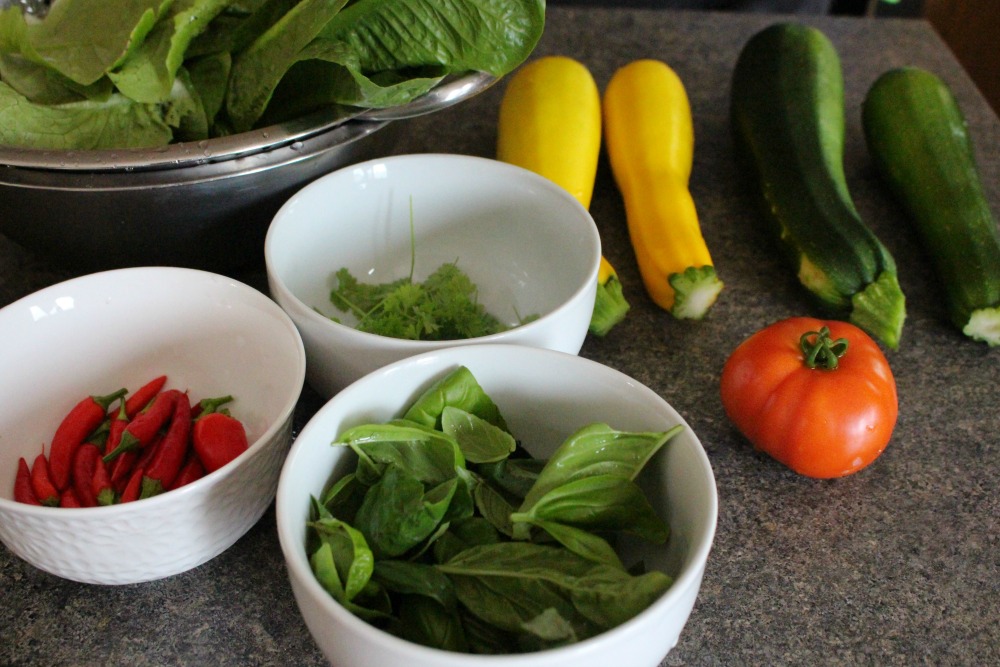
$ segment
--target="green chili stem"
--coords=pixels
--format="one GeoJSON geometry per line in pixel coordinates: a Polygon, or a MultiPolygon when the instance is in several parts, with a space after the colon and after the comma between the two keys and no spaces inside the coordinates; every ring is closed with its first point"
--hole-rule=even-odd
{"type": "Polygon", "coordinates": [[[824,326],[818,331],[810,331],[803,334],[800,338],[800,347],[805,357],[804,361],[807,367],[812,369],[819,368],[823,370],[836,370],[839,364],[839,358],[846,354],[848,347],[848,342],[846,338],[831,339],[829,327],[824,326]]]}

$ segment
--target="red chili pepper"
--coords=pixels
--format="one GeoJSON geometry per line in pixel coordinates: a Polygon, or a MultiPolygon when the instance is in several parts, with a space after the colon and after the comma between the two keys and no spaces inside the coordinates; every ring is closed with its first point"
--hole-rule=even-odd
{"type": "Polygon", "coordinates": [[[109,462],[113,460],[123,452],[146,447],[154,438],[173,413],[174,402],[181,392],[177,390],[168,390],[157,395],[148,410],[141,413],[127,425],[123,432],[119,443],[114,450],[104,456],[104,462],[109,462]]]}
{"type": "Polygon", "coordinates": [[[71,481],[73,490],[82,507],[90,507],[98,505],[96,495],[93,491],[92,484],[97,462],[100,458],[100,450],[95,446],[86,444],[79,447],[74,457],[71,481]]]}
{"type": "Polygon", "coordinates": [[[195,481],[204,476],[205,472],[203,465],[196,455],[191,455],[167,490],[173,490],[195,481]]]}
{"type": "Polygon", "coordinates": [[[126,485],[131,474],[140,455],[139,451],[128,451],[120,454],[109,464],[112,484],[115,491],[120,494],[126,485]]]}
{"type": "Polygon", "coordinates": [[[90,396],[80,401],[64,418],[55,432],[50,448],[49,461],[51,478],[57,489],[64,490],[69,485],[71,469],[76,451],[79,447],[100,425],[105,418],[108,407],[111,403],[125,395],[126,389],[121,390],[105,396],[90,396]]]}
{"type": "Polygon", "coordinates": [[[245,429],[240,421],[226,414],[218,412],[201,415],[193,424],[193,446],[206,471],[211,473],[230,462],[249,448],[245,429]]]}
{"type": "Polygon", "coordinates": [[[196,419],[203,414],[207,414],[218,411],[219,407],[233,400],[232,395],[220,396],[222,397],[206,398],[201,400],[192,407],[192,419],[196,419]]]}
{"type": "Polygon", "coordinates": [[[101,457],[97,456],[94,463],[94,472],[91,481],[91,490],[97,505],[104,506],[114,504],[116,497],[115,491],[113,489],[110,475],[107,466],[103,461],[101,457]]]}
{"type": "Polygon", "coordinates": [[[103,450],[110,434],[110,429],[111,419],[106,417],[84,442],[97,446],[99,450],[103,450]]]}
{"type": "Polygon", "coordinates": [[[127,412],[126,401],[120,401],[119,408],[117,414],[109,420],[108,435],[103,448],[103,455],[109,454],[119,445],[123,433],[129,422],[127,412]]]}
{"type": "Polygon", "coordinates": [[[129,420],[134,419],[136,415],[146,407],[159,393],[165,384],[167,379],[167,375],[161,375],[145,384],[128,398],[125,407],[126,414],[129,420]]]}
{"type": "Polygon", "coordinates": [[[42,505],[51,506],[58,506],[60,494],[58,490],[51,481],[49,471],[48,463],[44,453],[40,453],[36,458],[31,468],[31,483],[35,497],[42,505]]]}
{"type": "Polygon", "coordinates": [[[32,505],[41,505],[32,487],[31,474],[29,466],[25,458],[21,457],[18,464],[18,471],[15,479],[14,494],[15,501],[32,505]]]}
{"type": "Polygon", "coordinates": [[[138,500],[143,476],[143,471],[141,467],[137,467],[133,472],[120,496],[119,503],[126,503],[138,500]]]}
{"type": "Polygon", "coordinates": [[[174,400],[174,409],[169,428],[151,461],[145,468],[140,498],[145,498],[160,494],[168,488],[178,474],[184,462],[189,446],[192,423],[190,402],[187,394],[181,394],[174,400]]]}
{"type": "Polygon", "coordinates": [[[153,441],[140,450],[132,450],[126,451],[117,456],[111,463],[112,479],[112,484],[118,494],[122,494],[133,473],[137,469],[144,469],[149,463],[156,452],[165,434],[161,431],[154,436],[153,441]]]}
{"type": "Polygon", "coordinates": [[[60,502],[59,506],[66,508],[70,507],[77,508],[82,507],[71,486],[63,491],[60,497],[60,502]]]}

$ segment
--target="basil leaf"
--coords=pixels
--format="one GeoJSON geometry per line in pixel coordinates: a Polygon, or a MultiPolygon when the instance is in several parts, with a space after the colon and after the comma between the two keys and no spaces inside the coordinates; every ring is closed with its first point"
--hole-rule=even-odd
{"type": "Polygon", "coordinates": [[[532,518],[529,523],[542,529],[564,547],[577,555],[592,561],[623,569],[623,565],[617,554],[608,542],[599,536],[582,529],[552,521],[548,521],[532,518]]]}
{"type": "Polygon", "coordinates": [[[476,507],[482,516],[498,531],[507,536],[513,536],[513,526],[510,518],[515,508],[499,493],[487,484],[479,484],[475,490],[474,497],[476,507]]]}
{"type": "Polygon", "coordinates": [[[572,593],[574,604],[578,611],[593,622],[605,629],[610,629],[627,621],[647,608],[667,591],[674,581],[671,577],[659,571],[653,570],[640,575],[624,574],[628,579],[623,579],[618,575],[619,569],[604,566],[594,570],[587,575],[576,580],[572,593]]]}
{"type": "Polygon", "coordinates": [[[468,652],[468,646],[460,618],[453,609],[448,609],[430,598],[419,596],[408,595],[401,598],[400,613],[399,636],[411,642],[439,649],[458,652],[468,652]]]}
{"type": "Polygon", "coordinates": [[[476,416],[505,431],[509,431],[498,408],[480,385],[468,368],[460,366],[431,385],[411,406],[404,415],[404,419],[418,423],[431,428],[440,428],[443,411],[448,406],[459,408],[476,416]]]}
{"type": "Polygon", "coordinates": [[[458,606],[453,586],[449,578],[431,565],[398,560],[380,560],[375,563],[374,577],[386,590],[414,596],[423,596],[433,600],[452,612],[458,606]]]}
{"type": "Polygon", "coordinates": [[[540,640],[537,645],[536,650],[578,642],[574,627],[553,608],[549,608],[534,618],[522,624],[523,629],[540,640]]]}
{"type": "Polygon", "coordinates": [[[526,543],[503,542],[492,545],[473,547],[460,553],[446,563],[434,566],[449,575],[454,584],[457,597],[469,612],[480,619],[504,631],[520,634],[523,630],[522,625],[551,608],[569,621],[580,636],[588,637],[598,630],[577,612],[565,588],[573,585],[575,571],[585,572],[592,564],[557,548],[526,543]]]}
{"type": "Polygon", "coordinates": [[[436,541],[433,546],[433,557],[435,562],[440,563],[449,560],[460,552],[472,546],[497,543],[500,539],[499,533],[485,518],[474,516],[453,523],[449,526],[449,530],[436,541]]]}
{"type": "Polygon", "coordinates": [[[510,434],[469,412],[452,406],[446,406],[442,412],[441,423],[443,432],[455,438],[465,458],[468,463],[479,463],[494,462],[506,459],[516,449],[516,441],[510,434]]]}
{"type": "Polygon", "coordinates": [[[332,518],[323,518],[310,523],[310,527],[315,530],[321,542],[320,550],[328,547],[335,571],[329,571],[330,563],[326,562],[327,555],[320,557],[324,570],[324,586],[328,588],[338,601],[351,601],[364,590],[371,578],[374,566],[374,558],[363,535],[359,531],[342,521],[332,518]]]}
{"type": "Polygon", "coordinates": [[[380,558],[399,556],[414,548],[434,533],[445,515],[458,484],[457,479],[453,478],[425,492],[423,482],[399,466],[389,465],[379,482],[368,490],[355,518],[355,525],[364,535],[376,556],[380,558]]]}
{"type": "Polygon", "coordinates": [[[518,512],[511,515],[511,522],[530,522],[535,519],[561,523],[596,531],[623,531],[633,533],[653,543],[664,543],[670,533],[664,521],[660,519],[640,488],[634,482],[611,475],[603,474],[573,480],[556,487],[543,496],[526,512],[518,512]]]}
{"type": "Polygon", "coordinates": [[[507,542],[468,549],[446,563],[435,566],[452,578],[460,602],[477,616],[510,631],[517,631],[522,623],[530,621],[551,606],[570,622],[579,636],[584,638],[618,625],[639,613],[666,591],[671,582],[671,578],[657,570],[635,577],[619,568],[593,562],[560,548],[523,542],[507,542]]]}
{"type": "Polygon", "coordinates": [[[341,478],[327,490],[321,501],[321,505],[330,515],[347,522],[353,522],[357,511],[363,500],[367,487],[359,482],[356,473],[349,473],[341,478]]]}
{"type": "Polygon", "coordinates": [[[583,477],[599,475],[609,475],[631,480],[635,478],[646,463],[665,443],[682,430],[682,426],[678,425],[664,432],[635,433],[615,430],[605,424],[590,424],[579,430],[564,441],[548,461],[535,484],[525,498],[519,511],[526,512],[543,496],[558,486],[583,477]]]}
{"type": "Polygon", "coordinates": [[[437,483],[454,478],[456,469],[465,467],[464,458],[456,441],[446,434],[413,424],[396,421],[388,424],[369,424],[351,428],[340,436],[333,444],[347,444],[361,457],[381,468],[389,464],[400,466],[422,482],[437,483]]]}
{"type": "Polygon", "coordinates": [[[509,458],[493,463],[477,464],[474,469],[493,486],[498,490],[523,502],[523,500],[537,480],[540,473],[546,464],[545,460],[529,458],[509,458]]]}
{"type": "Polygon", "coordinates": [[[496,654],[505,654],[514,653],[519,647],[518,636],[513,633],[506,632],[470,614],[464,614],[462,618],[463,628],[470,652],[487,655],[496,654]]]}

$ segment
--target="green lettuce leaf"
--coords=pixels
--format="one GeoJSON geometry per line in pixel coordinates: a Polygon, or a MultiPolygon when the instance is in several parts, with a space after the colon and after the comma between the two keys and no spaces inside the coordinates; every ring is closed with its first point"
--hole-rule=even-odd
{"type": "Polygon", "coordinates": [[[4,83],[0,81],[0,145],[50,149],[103,149],[146,148],[166,144],[173,138],[173,132],[164,119],[162,109],[156,105],[140,104],[120,94],[112,94],[106,102],[83,101],[51,106],[34,104],[4,83]]]}
{"type": "Polygon", "coordinates": [[[21,17],[25,24],[25,34],[20,46],[21,53],[30,59],[47,65],[75,82],[85,85],[94,83],[120,62],[130,50],[142,42],[164,10],[172,4],[173,0],[62,0],[53,4],[43,21],[21,17]]]}
{"type": "Polygon", "coordinates": [[[288,70],[298,59],[300,53],[317,35],[325,24],[342,9],[348,0],[303,0],[263,33],[245,50],[234,59],[231,80],[227,100],[227,108],[233,128],[238,132],[250,129],[264,112],[278,83],[288,70]]]}
{"type": "Polygon", "coordinates": [[[175,0],[169,11],[156,22],[141,45],[130,52],[119,67],[108,73],[120,92],[139,102],[156,103],[169,99],[177,74],[183,63],[188,46],[193,38],[205,30],[210,23],[232,0],[175,0]]]}

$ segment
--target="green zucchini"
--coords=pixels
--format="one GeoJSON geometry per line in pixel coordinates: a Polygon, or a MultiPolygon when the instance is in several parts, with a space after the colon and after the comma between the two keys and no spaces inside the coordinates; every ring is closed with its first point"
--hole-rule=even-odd
{"type": "Polygon", "coordinates": [[[845,133],[843,79],[839,57],[831,41],[818,29],[795,23],[776,23],[755,34],[742,48],[733,73],[730,113],[736,152],[762,204],[761,218],[787,253],[801,283],[833,314],[847,319],[894,349],[898,347],[905,315],[905,298],[898,283],[894,258],[861,219],[848,191],[842,163],[845,133]]]}
{"type": "Polygon", "coordinates": [[[964,115],[948,86],[934,74],[918,68],[907,67],[887,71],[875,81],[863,102],[862,117],[866,141],[877,169],[907,212],[942,284],[951,321],[969,337],[986,342],[991,346],[1000,345],[1000,233],[984,193],[964,115]]]}

